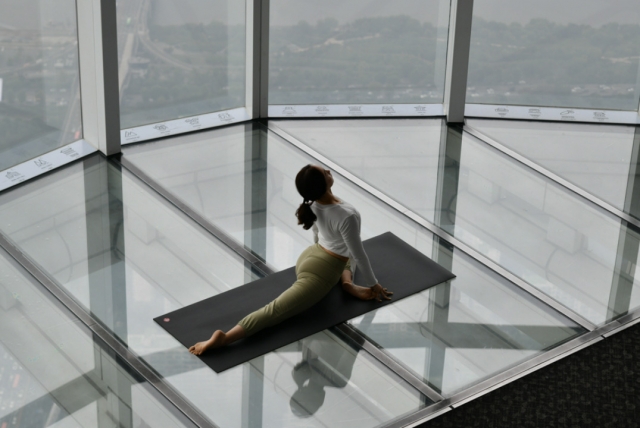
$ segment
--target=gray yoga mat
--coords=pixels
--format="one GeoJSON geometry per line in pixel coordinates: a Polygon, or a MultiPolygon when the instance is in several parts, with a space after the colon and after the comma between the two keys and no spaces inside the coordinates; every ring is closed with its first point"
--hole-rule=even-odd
{"type": "MultiPolygon", "coordinates": [[[[346,293],[337,285],[317,304],[305,311],[277,325],[259,332],[226,347],[208,351],[198,357],[218,373],[323,330],[441,283],[454,278],[454,274],[439,265],[391,233],[388,232],[363,242],[377,278],[380,283],[394,293],[392,301],[362,301],[346,293]]],[[[246,315],[266,305],[294,283],[296,279],[294,267],[292,267],[153,319],[187,348],[198,342],[208,339],[215,329],[227,331],[246,315]]],[[[354,281],[358,284],[358,271],[354,281]]]]}

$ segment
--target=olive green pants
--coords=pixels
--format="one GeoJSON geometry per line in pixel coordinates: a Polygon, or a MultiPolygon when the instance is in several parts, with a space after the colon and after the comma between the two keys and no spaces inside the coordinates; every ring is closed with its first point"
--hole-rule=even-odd
{"type": "Polygon", "coordinates": [[[244,328],[247,337],[267,327],[272,326],[303,311],[312,306],[323,298],[339,280],[343,271],[349,268],[349,263],[328,254],[318,244],[314,244],[303,251],[296,264],[296,273],[297,279],[291,287],[286,290],[278,297],[267,305],[243,318],[238,324],[244,328]]]}

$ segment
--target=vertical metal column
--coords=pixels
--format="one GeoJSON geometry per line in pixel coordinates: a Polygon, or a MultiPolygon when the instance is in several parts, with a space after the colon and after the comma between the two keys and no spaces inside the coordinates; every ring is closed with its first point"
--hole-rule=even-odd
{"type": "Polygon", "coordinates": [[[123,341],[127,341],[127,313],[124,226],[124,217],[122,199],[122,186],[121,173],[116,166],[110,164],[98,155],[85,160],[85,195],[89,292],[90,312],[107,328],[123,341]]]}
{"type": "MultiPolygon", "coordinates": [[[[124,229],[124,217],[122,199],[122,184],[121,173],[116,166],[111,165],[100,156],[94,156],[87,159],[84,164],[85,175],[84,179],[86,215],[89,294],[90,312],[121,340],[126,342],[128,338],[127,317],[124,229]]],[[[97,378],[106,384],[108,390],[105,400],[98,400],[98,427],[110,426],[115,418],[123,428],[133,427],[131,395],[131,383],[122,374],[115,361],[118,357],[113,350],[102,349],[94,343],[95,367],[97,378]]]]}
{"type": "MultiPolygon", "coordinates": [[[[611,319],[627,313],[630,308],[630,302],[637,265],[638,256],[640,252],[640,230],[622,220],[620,230],[615,263],[606,319],[611,319]]],[[[640,217],[640,127],[635,131],[625,200],[624,211],[636,217],[640,217]]]]}
{"type": "Polygon", "coordinates": [[[610,320],[627,313],[630,308],[630,303],[636,269],[636,265],[640,248],[640,231],[633,226],[622,221],[620,230],[612,283],[607,311],[607,319],[610,320]]]}
{"type": "Polygon", "coordinates": [[[623,211],[632,215],[637,218],[640,218],[640,128],[636,128],[633,142],[627,186],[625,198],[625,203],[623,211]]]}
{"type": "Polygon", "coordinates": [[[247,0],[247,67],[246,102],[247,110],[253,119],[268,117],[268,82],[269,60],[269,34],[270,0],[247,0]]]}
{"type": "MultiPolygon", "coordinates": [[[[449,280],[447,282],[434,287],[429,290],[428,324],[431,328],[430,348],[426,349],[424,365],[424,377],[433,385],[443,385],[446,348],[446,343],[439,338],[446,337],[447,325],[449,322],[449,306],[451,291],[451,285],[449,280]]],[[[432,258],[436,262],[447,269],[452,270],[452,263],[454,247],[449,243],[434,235],[432,258]]]]}
{"type": "Polygon", "coordinates": [[[79,50],[81,101],[84,139],[106,155],[112,155],[120,152],[120,103],[119,88],[116,9],[116,2],[112,0],[77,0],[77,11],[79,50]]]}
{"type": "Polygon", "coordinates": [[[441,134],[438,169],[434,221],[436,225],[453,235],[453,228],[455,225],[456,201],[459,185],[460,163],[461,152],[462,130],[443,125],[441,134]]]}
{"type": "MultiPolygon", "coordinates": [[[[462,134],[460,131],[443,125],[440,146],[440,155],[438,171],[435,212],[435,224],[451,233],[455,222],[455,203],[458,191],[459,181],[459,164],[462,134]]],[[[449,331],[448,326],[449,304],[451,292],[451,283],[447,282],[431,289],[429,295],[428,323],[431,327],[431,339],[432,345],[427,351],[425,358],[425,375],[432,383],[437,383],[436,378],[443,382],[446,345],[438,339],[447,335],[443,332],[449,331]],[[440,347],[435,347],[434,342],[440,342],[440,347]]],[[[434,236],[432,259],[447,269],[452,270],[454,246],[449,243],[434,236]]]]}
{"type": "Polygon", "coordinates": [[[262,427],[264,379],[264,362],[265,356],[261,356],[243,365],[242,398],[241,428],[258,428],[262,427]]]}
{"type": "MultiPolygon", "coordinates": [[[[267,218],[267,149],[266,134],[260,130],[256,124],[246,124],[245,129],[245,174],[244,178],[245,186],[244,211],[245,247],[266,261],[267,251],[266,222],[267,218]]],[[[251,361],[243,366],[242,413],[241,428],[262,427],[264,384],[264,355],[251,361]]],[[[248,283],[253,278],[247,278],[248,283]]],[[[252,266],[247,262],[249,268],[252,266]]]]}
{"type": "Polygon", "coordinates": [[[473,0],[452,0],[450,17],[447,62],[446,69],[444,103],[444,110],[448,123],[464,123],[464,116],[468,71],[473,8],[473,0]]]}
{"type": "Polygon", "coordinates": [[[246,124],[245,129],[245,178],[244,209],[245,247],[264,260],[266,260],[267,242],[266,234],[267,212],[267,147],[266,134],[260,130],[257,124],[246,124]]]}
{"type": "Polygon", "coordinates": [[[102,387],[106,387],[106,393],[104,398],[98,399],[96,403],[97,409],[97,428],[108,428],[113,427],[115,422],[119,428],[133,428],[132,391],[132,386],[137,382],[124,372],[122,367],[118,365],[117,361],[119,357],[113,350],[102,347],[94,342],[94,357],[95,363],[94,376],[97,376],[97,383],[102,387]]]}

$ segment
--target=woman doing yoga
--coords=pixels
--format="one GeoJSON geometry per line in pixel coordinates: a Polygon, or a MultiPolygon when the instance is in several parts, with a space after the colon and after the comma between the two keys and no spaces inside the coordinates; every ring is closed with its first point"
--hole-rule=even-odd
{"type": "Polygon", "coordinates": [[[335,197],[331,190],[334,181],[330,171],[315,165],[307,165],[300,170],[296,177],[296,188],[303,198],[303,202],[296,212],[298,222],[306,231],[313,226],[315,244],[304,250],[296,263],[296,282],[273,301],[262,308],[248,315],[226,333],[220,330],[215,331],[209,340],[197,343],[188,349],[192,354],[199,355],[207,350],[225,346],[245,337],[250,336],[267,327],[272,326],[305,310],[321,300],[340,279],[344,291],[362,300],[390,300],[392,293],[380,285],[375,277],[360,238],[360,214],[353,206],[335,197]],[[360,268],[367,288],[353,284],[352,275],[356,265],[360,268]]]}

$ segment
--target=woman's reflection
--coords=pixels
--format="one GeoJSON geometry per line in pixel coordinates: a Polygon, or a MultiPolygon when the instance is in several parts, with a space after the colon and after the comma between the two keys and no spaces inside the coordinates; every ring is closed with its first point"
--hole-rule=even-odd
{"type": "MultiPolygon", "coordinates": [[[[359,349],[354,349],[333,335],[323,332],[314,335],[299,342],[302,356],[302,361],[295,365],[292,371],[292,376],[297,386],[297,390],[293,394],[290,400],[290,406],[294,415],[303,418],[313,416],[324,403],[326,393],[325,387],[343,388],[349,383],[355,362],[358,355],[359,349]]],[[[361,322],[359,326],[372,324],[374,313],[368,313],[361,322]]]]}
{"type": "Polygon", "coordinates": [[[348,384],[358,352],[358,351],[338,342],[326,333],[320,333],[301,341],[302,361],[295,365],[292,371],[292,376],[298,388],[293,394],[290,400],[290,406],[294,415],[305,418],[315,414],[325,401],[325,387],[343,388],[348,384]]]}

